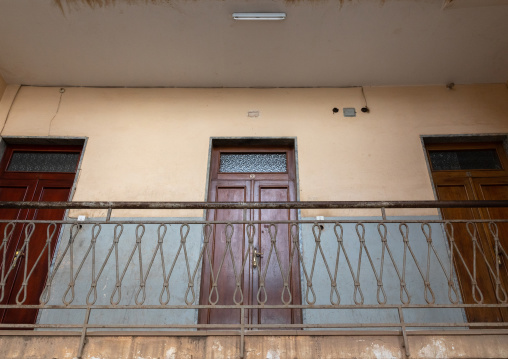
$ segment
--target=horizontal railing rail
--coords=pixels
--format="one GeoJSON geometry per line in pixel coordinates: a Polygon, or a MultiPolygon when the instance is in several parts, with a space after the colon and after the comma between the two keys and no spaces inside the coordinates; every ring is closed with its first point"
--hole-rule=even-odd
{"type": "Polygon", "coordinates": [[[444,328],[505,330],[508,311],[507,285],[508,281],[507,262],[508,218],[443,219],[440,215],[387,217],[385,208],[508,208],[508,201],[363,201],[359,202],[270,202],[248,203],[160,202],[0,202],[1,209],[36,209],[41,211],[53,209],[108,209],[106,218],[67,219],[0,219],[0,309],[3,313],[2,329],[81,329],[80,356],[87,331],[102,329],[206,329],[237,330],[243,341],[247,329],[333,329],[339,333],[345,329],[399,329],[407,346],[407,330],[444,328]],[[239,210],[241,220],[194,218],[110,218],[115,209],[166,209],[239,210]],[[263,216],[245,217],[248,209],[262,210],[286,209],[380,209],[380,216],[358,217],[298,218],[263,220],[263,216]],[[15,322],[18,312],[39,310],[36,324],[15,322]],[[238,311],[238,323],[203,322],[202,318],[218,317],[238,311]],[[263,315],[273,315],[274,311],[293,313],[282,323],[263,322],[263,315]],[[464,321],[464,313],[472,320],[464,321]]]}
{"type": "Polygon", "coordinates": [[[486,208],[491,207],[495,208],[504,207],[508,207],[508,201],[504,200],[477,200],[455,201],[440,201],[422,200],[420,201],[300,201],[278,202],[141,202],[115,202],[93,201],[53,202],[30,202],[10,201],[0,202],[0,208],[25,209],[126,209],[363,209],[398,208],[486,208]]]}

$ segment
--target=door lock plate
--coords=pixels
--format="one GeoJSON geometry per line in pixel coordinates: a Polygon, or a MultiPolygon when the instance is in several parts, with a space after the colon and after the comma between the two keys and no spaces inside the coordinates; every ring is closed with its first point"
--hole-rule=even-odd
{"type": "Polygon", "coordinates": [[[253,268],[256,268],[258,266],[257,257],[262,257],[263,253],[257,251],[257,248],[254,248],[253,256],[253,260],[252,264],[253,268]]]}
{"type": "Polygon", "coordinates": [[[12,266],[13,269],[15,267],[17,262],[19,258],[24,256],[24,252],[18,251],[17,252],[16,250],[15,255],[13,259],[12,266]]]}

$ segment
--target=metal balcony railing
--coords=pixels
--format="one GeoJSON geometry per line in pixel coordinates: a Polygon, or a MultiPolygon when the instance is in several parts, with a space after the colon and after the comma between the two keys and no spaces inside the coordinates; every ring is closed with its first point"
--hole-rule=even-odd
{"type": "Polygon", "coordinates": [[[108,209],[106,218],[50,220],[0,220],[1,236],[0,309],[4,318],[0,326],[5,335],[10,329],[69,330],[81,336],[80,356],[87,336],[106,330],[172,330],[174,335],[203,335],[214,329],[213,335],[239,334],[243,354],[243,338],[254,330],[275,330],[279,333],[304,329],[310,334],[327,329],[327,334],[370,329],[402,336],[409,356],[408,338],[414,330],[433,332],[443,328],[466,330],[470,333],[505,333],[508,309],[506,251],[508,219],[444,219],[440,216],[422,216],[386,217],[386,208],[508,208],[508,201],[394,201],[386,202],[175,203],[159,202],[0,202],[0,209],[21,210],[34,209],[41,213],[53,209],[108,209]],[[208,211],[235,210],[243,212],[242,220],[205,220],[198,218],[112,218],[112,211],[117,209],[154,209],[203,209],[208,211]],[[320,220],[295,217],[293,209],[379,209],[379,215],[370,217],[330,217],[320,220]],[[278,209],[286,210],[287,218],[279,220],[250,220],[249,211],[271,211],[278,209]],[[269,319],[277,310],[289,313],[287,322],[275,323],[269,319]],[[25,312],[38,310],[36,324],[23,322],[25,312]],[[219,319],[226,312],[233,313],[238,322],[219,319]]]}

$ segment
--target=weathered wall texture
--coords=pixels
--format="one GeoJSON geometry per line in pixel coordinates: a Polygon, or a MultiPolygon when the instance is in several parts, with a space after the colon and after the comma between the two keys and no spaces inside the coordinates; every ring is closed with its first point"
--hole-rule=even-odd
{"type": "MultiPolygon", "coordinates": [[[[245,346],[245,358],[289,359],[298,358],[347,359],[360,358],[383,358],[405,359],[406,357],[401,338],[396,336],[361,336],[357,335],[339,336],[282,336],[247,336],[245,346]]],[[[137,337],[133,336],[119,337],[112,336],[98,337],[88,337],[82,359],[190,359],[194,358],[215,359],[235,359],[239,357],[239,337],[233,336],[170,337],[166,336],[156,337],[137,337]]],[[[412,358],[506,358],[508,354],[508,341],[505,335],[478,336],[460,335],[446,335],[423,336],[415,335],[409,337],[409,348],[412,358]]],[[[76,355],[80,337],[13,337],[0,337],[0,356],[7,359],[16,358],[31,358],[35,359],[58,358],[73,359],[76,355]]]]}
{"type": "MultiPolygon", "coordinates": [[[[62,95],[58,88],[22,87],[17,96],[1,136],[85,136],[89,138],[74,200],[141,201],[201,201],[205,200],[209,143],[211,137],[297,137],[300,200],[433,200],[434,196],[419,135],[508,133],[508,90],[504,84],[494,85],[461,85],[450,91],[443,86],[413,87],[382,87],[364,88],[371,113],[365,114],[358,111],[364,104],[360,88],[278,89],[188,89],[68,88],[62,95]],[[345,118],[342,114],[343,107],[355,107],[358,113],[356,118],[345,118]],[[251,110],[260,110],[260,117],[250,119],[246,113],[251,110]],[[333,106],[342,109],[339,114],[332,114],[333,106]]],[[[304,216],[320,215],[331,216],[330,211],[303,211],[304,216]]],[[[188,211],[171,214],[175,216],[201,216],[201,211],[188,211]]],[[[117,211],[116,216],[132,216],[132,213],[117,211]]],[[[90,216],[103,216],[103,214],[86,212],[90,216]]]]}

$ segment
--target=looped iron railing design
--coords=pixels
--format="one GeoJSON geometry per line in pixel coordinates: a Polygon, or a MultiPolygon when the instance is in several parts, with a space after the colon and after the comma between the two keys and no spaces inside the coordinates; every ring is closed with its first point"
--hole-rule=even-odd
{"type": "MultiPolygon", "coordinates": [[[[347,217],[319,220],[303,218],[273,221],[210,221],[199,219],[105,218],[90,219],[80,222],[72,218],[59,221],[33,220],[2,220],[0,252],[2,263],[0,270],[0,308],[19,310],[24,308],[55,311],[74,309],[126,310],[153,309],[197,310],[201,309],[284,310],[349,309],[400,309],[507,308],[506,239],[502,227],[508,220],[499,219],[443,220],[439,216],[420,218],[410,216],[402,218],[361,218],[347,217]],[[31,283],[35,273],[43,270],[48,272],[45,284],[34,303],[31,283]],[[480,267],[485,268],[492,281],[492,295],[479,276],[480,267]],[[265,230],[264,254],[253,267],[261,239],[261,225],[265,230]],[[460,293],[457,277],[457,269],[464,273],[460,280],[468,282],[470,293],[460,293]],[[202,287],[202,267],[205,262],[209,270],[209,288],[202,287]],[[12,243],[14,236],[24,257],[13,257],[12,243]],[[34,232],[45,242],[34,254],[34,232]],[[480,236],[489,237],[493,248],[485,248],[480,236]],[[294,286],[295,267],[301,278],[301,286],[294,286]],[[280,284],[276,290],[266,282],[273,277],[280,284]],[[14,292],[9,292],[15,277],[20,283],[14,292]],[[223,251],[217,251],[216,240],[224,240],[223,251]],[[253,278],[257,281],[252,287],[246,287],[246,283],[253,278]],[[224,286],[229,286],[231,295],[225,296],[224,286]]],[[[272,203],[250,206],[257,210],[280,208],[313,208],[307,203],[272,203]]],[[[203,204],[201,208],[219,208],[246,209],[245,204],[220,204],[203,204]]],[[[12,208],[48,208],[47,203],[11,203],[12,208]]],[[[315,208],[346,208],[343,202],[317,202],[315,208]]],[[[304,328],[321,324],[308,322],[283,325],[304,328]]],[[[490,201],[476,205],[508,206],[508,202],[490,201]]],[[[389,208],[400,202],[377,202],[380,208],[389,208]]],[[[374,208],[370,201],[362,207],[358,202],[352,208],[374,208]]],[[[121,325],[126,328],[136,327],[126,319],[121,325]]],[[[451,203],[434,202],[434,207],[440,208],[451,203]]],[[[164,208],[151,203],[143,208],[164,208]]],[[[178,314],[172,313],[174,323],[178,323],[178,314]]],[[[109,204],[109,208],[121,208],[120,204],[109,204]]],[[[362,325],[376,327],[378,323],[370,322],[362,325]]],[[[127,203],[126,208],[144,207],[127,203]]],[[[104,203],[97,203],[95,208],[104,208],[104,203]]],[[[340,318],[335,313],[325,319],[340,318]]],[[[197,328],[202,324],[184,323],[197,328]]],[[[187,208],[196,208],[196,204],[189,204],[187,208]]],[[[75,208],[75,204],[69,203],[68,208],[75,208]]]]}

